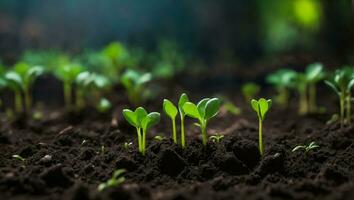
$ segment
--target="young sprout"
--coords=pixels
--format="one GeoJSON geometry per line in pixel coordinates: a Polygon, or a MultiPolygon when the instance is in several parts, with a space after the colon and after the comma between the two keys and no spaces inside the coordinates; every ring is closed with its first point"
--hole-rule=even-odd
{"type": "Polygon", "coordinates": [[[157,135],[154,137],[155,140],[160,141],[167,139],[163,136],[157,135]]]}
{"type": "Polygon", "coordinates": [[[179,99],[178,106],[179,113],[180,117],[180,130],[181,144],[182,148],[185,148],[186,144],[185,139],[185,129],[184,122],[186,113],[184,111],[183,107],[189,100],[189,99],[187,95],[188,94],[182,93],[179,99]]]}
{"type": "Polygon", "coordinates": [[[129,101],[134,105],[138,105],[138,104],[142,103],[144,95],[145,86],[150,80],[151,82],[152,77],[150,73],[140,73],[140,72],[129,69],[122,75],[121,80],[122,85],[125,87],[128,97],[129,101]]]}
{"type": "Polygon", "coordinates": [[[238,107],[233,103],[229,101],[225,101],[227,102],[223,103],[222,108],[223,109],[227,112],[232,114],[233,115],[240,115],[242,111],[241,112],[241,108],[238,107]]]}
{"type": "Polygon", "coordinates": [[[314,64],[310,64],[306,69],[305,73],[308,85],[308,108],[310,112],[317,112],[317,102],[316,104],[317,98],[317,93],[316,84],[320,81],[325,77],[325,74],[323,69],[323,65],[320,63],[312,63],[314,64]]]}
{"type": "Polygon", "coordinates": [[[297,74],[295,71],[288,69],[281,69],[267,76],[266,81],[270,84],[274,86],[277,91],[277,94],[274,101],[282,107],[285,108],[288,106],[289,98],[289,90],[293,88],[295,85],[295,81],[297,74]]]}
{"type": "Polygon", "coordinates": [[[292,151],[293,152],[303,149],[305,152],[306,155],[310,150],[313,150],[320,147],[320,146],[315,143],[316,142],[311,142],[308,146],[304,145],[299,145],[295,147],[292,151]]]}
{"type": "Polygon", "coordinates": [[[172,137],[175,144],[177,144],[177,140],[176,125],[175,119],[178,113],[178,111],[175,105],[170,101],[166,99],[164,99],[163,105],[163,109],[166,114],[167,115],[168,115],[171,120],[172,124],[173,133],[173,137],[172,137]]]}
{"type": "Polygon", "coordinates": [[[340,108],[340,120],[342,125],[346,123],[349,124],[351,123],[351,105],[352,97],[351,92],[352,88],[354,85],[354,69],[350,67],[344,67],[341,69],[339,69],[335,71],[334,77],[330,80],[325,80],[325,83],[331,88],[335,91],[339,98],[340,108]]]}
{"type": "Polygon", "coordinates": [[[22,99],[22,93],[21,95],[22,92],[24,96],[25,112],[29,112],[32,102],[32,98],[31,89],[34,82],[38,77],[44,73],[44,69],[42,67],[38,66],[29,66],[28,64],[21,62],[15,64],[14,69],[10,71],[5,74],[5,78],[7,81],[9,87],[14,91],[15,95],[15,108],[17,112],[23,112],[22,99]]]}
{"type": "Polygon", "coordinates": [[[140,152],[144,155],[145,155],[146,141],[146,134],[148,129],[158,123],[160,119],[160,113],[156,112],[147,113],[147,112],[144,108],[140,107],[139,107],[134,111],[132,111],[128,109],[124,109],[123,111],[123,115],[124,117],[128,122],[130,124],[136,128],[138,139],[139,152],[140,152]]]}
{"type": "Polygon", "coordinates": [[[221,141],[224,137],[225,136],[218,133],[217,134],[210,136],[209,139],[215,143],[220,143],[221,141]]]}
{"type": "Polygon", "coordinates": [[[128,150],[132,145],[132,142],[125,142],[124,145],[124,149],[128,150]]]}
{"type": "Polygon", "coordinates": [[[125,177],[122,175],[127,171],[124,169],[118,169],[113,172],[113,176],[110,179],[103,183],[99,184],[98,189],[98,191],[103,191],[105,189],[119,186],[120,185],[125,182],[125,177]]]}
{"type": "Polygon", "coordinates": [[[22,162],[26,161],[24,160],[26,159],[19,155],[12,155],[12,158],[16,159],[22,162]]]}
{"type": "Polygon", "coordinates": [[[183,109],[187,116],[197,119],[199,122],[198,126],[200,126],[202,134],[202,141],[203,145],[207,145],[207,132],[206,128],[209,120],[218,114],[221,102],[218,98],[214,98],[210,99],[208,98],[204,98],[206,99],[202,99],[196,106],[194,103],[188,102],[184,104],[183,109]]]}
{"type": "Polygon", "coordinates": [[[56,77],[63,82],[63,91],[65,103],[67,110],[71,110],[73,105],[71,104],[73,103],[72,100],[73,85],[78,75],[83,71],[83,67],[80,65],[73,63],[69,64],[63,65],[59,65],[55,72],[56,77]]]}
{"type": "Polygon", "coordinates": [[[258,94],[260,90],[260,86],[254,83],[250,82],[248,83],[247,83],[243,85],[242,86],[241,91],[242,89],[242,93],[246,101],[247,102],[248,102],[252,99],[258,94]]]}
{"type": "Polygon", "coordinates": [[[110,85],[110,81],[104,76],[86,71],[79,73],[77,77],[76,78],[76,86],[77,84],[76,93],[76,108],[79,110],[86,106],[87,102],[90,100],[93,105],[97,107],[102,99],[104,104],[105,103],[109,103],[107,99],[103,100],[102,98],[102,94],[104,91],[109,89],[110,85]]]}
{"type": "Polygon", "coordinates": [[[264,153],[263,138],[262,134],[264,133],[262,132],[263,126],[263,122],[265,118],[265,115],[271,107],[272,103],[272,100],[270,99],[267,100],[263,98],[260,98],[258,101],[252,98],[251,105],[253,109],[257,114],[259,122],[259,147],[260,155],[263,155],[264,153]]]}

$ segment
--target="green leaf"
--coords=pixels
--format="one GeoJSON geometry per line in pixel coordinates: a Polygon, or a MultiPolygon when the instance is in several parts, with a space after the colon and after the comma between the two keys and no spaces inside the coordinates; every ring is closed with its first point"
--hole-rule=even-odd
{"type": "Polygon", "coordinates": [[[175,119],[176,115],[177,117],[178,111],[175,105],[170,101],[166,99],[164,99],[163,105],[163,109],[164,111],[170,118],[175,119]]]}
{"type": "Polygon", "coordinates": [[[198,109],[196,105],[190,102],[186,102],[183,107],[183,109],[187,116],[188,115],[190,117],[198,119],[202,118],[201,117],[199,113],[198,109]]]}
{"type": "Polygon", "coordinates": [[[259,113],[259,105],[257,100],[253,99],[251,101],[251,105],[254,111],[257,111],[255,112],[259,113]]]}
{"type": "Polygon", "coordinates": [[[340,93],[336,85],[334,85],[336,84],[327,80],[325,80],[324,83],[330,87],[337,95],[340,95],[340,93]]]}
{"type": "Polygon", "coordinates": [[[306,77],[308,81],[312,82],[316,82],[323,78],[324,77],[323,66],[321,63],[314,63],[309,65],[306,70],[306,77]]]}
{"type": "Polygon", "coordinates": [[[260,110],[261,114],[260,112],[262,120],[264,119],[264,117],[271,105],[271,100],[267,100],[263,98],[262,98],[258,100],[260,110]]]}
{"type": "Polygon", "coordinates": [[[160,113],[156,112],[152,112],[150,113],[143,119],[142,124],[143,129],[145,129],[146,130],[155,125],[160,121],[160,113]]]}
{"type": "Polygon", "coordinates": [[[138,107],[135,111],[135,114],[137,119],[137,123],[139,127],[142,127],[142,122],[146,117],[148,114],[146,110],[142,107],[138,107]]]}
{"type": "Polygon", "coordinates": [[[123,115],[124,117],[128,122],[130,124],[135,127],[138,127],[139,125],[137,120],[137,116],[136,113],[128,109],[124,109],[123,111],[123,115]]]}
{"type": "Polygon", "coordinates": [[[19,89],[23,88],[23,80],[19,74],[13,71],[12,71],[5,73],[5,78],[8,84],[11,88],[11,89],[15,90],[19,90],[19,89]]]}
{"type": "Polygon", "coordinates": [[[183,107],[185,103],[189,101],[189,99],[187,95],[187,94],[184,93],[180,96],[178,104],[179,111],[182,116],[186,115],[185,114],[183,107]]]}
{"type": "Polygon", "coordinates": [[[202,118],[205,118],[205,111],[206,105],[209,100],[209,98],[205,98],[200,101],[199,102],[197,105],[197,108],[199,113],[202,118]]]}
{"type": "Polygon", "coordinates": [[[207,119],[207,120],[215,116],[219,112],[220,104],[221,106],[221,101],[217,98],[213,98],[209,100],[208,101],[205,106],[205,119],[207,119]]]}

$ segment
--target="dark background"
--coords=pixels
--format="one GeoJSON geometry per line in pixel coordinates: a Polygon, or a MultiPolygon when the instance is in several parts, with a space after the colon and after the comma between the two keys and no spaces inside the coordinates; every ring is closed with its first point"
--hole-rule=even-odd
{"type": "Polygon", "coordinates": [[[276,57],[287,55],[307,54],[317,59],[334,59],[339,63],[353,63],[354,35],[353,4],[351,0],[322,1],[312,0],[201,0],[0,0],[0,51],[3,62],[15,60],[26,49],[34,49],[53,48],[75,53],[87,48],[99,48],[111,41],[118,40],[131,45],[138,45],[148,49],[154,49],[160,39],[165,38],[174,40],[189,54],[209,62],[220,61],[230,59],[243,63],[252,63],[264,57],[276,57]],[[293,16],[294,7],[305,2],[305,8],[307,4],[315,5],[316,10],[309,10],[300,6],[300,15],[304,14],[305,18],[311,14],[317,16],[312,22],[306,23],[293,16]]]}

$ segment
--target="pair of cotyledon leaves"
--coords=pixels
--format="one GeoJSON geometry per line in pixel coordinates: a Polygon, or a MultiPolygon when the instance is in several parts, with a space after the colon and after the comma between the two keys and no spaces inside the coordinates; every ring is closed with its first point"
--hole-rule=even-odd
{"type": "Polygon", "coordinates": [[[76,83],[83,87],[88,87],[92,86],[101,89],[103,89],[109,86],[110,82],[109,81],[106,77],[103,76],[92,72],[85,71],[80,73],[79,73],[76,78],[76,83]]]}
{"type": "Polygon", "coordinates": [[[175,119],[178,113],[179,110],[181,117],[184,117],[185,115],[185,113],[183,109],[184,104],[188,102],[189,101],[188,97],[184,92],[180,97],[178,104],[178,110],[177,108],[172,102],[166,99],[164,99],[163,105],[163,109],[166,114],[172,119],[175,119]]]}
{"type": "Polygon", "coordinates": [[[158,112],[154,112],[148,113],[147,112],[144,108],[140,107],[139,107],[134,111],[132,111],[128,109],[124,109],[123,112],[123,114],[128,123],[137,128],[141,128],[145,130],[149,129],[149,128],[158,123],[160,119],[160,115],[158,112]]]}
{"type": "Polygon", "coordinates": [[[265,117],[265,115],[270,108],[272,104],[272,100],[270,99],[267,100],[263,98],[260,98],[258,101],[252,98],[251,105],[254,111],[256,111],[258,116],[261,121],[263,121],[265,117]]]}
{"type": "Polygon", "coordinates": [[[29,87],[33,82],[36,78],[44,73],[44,71],[43,67],[39,66],[30,66],[25,63],[19,63],[15,66],[13,71],[10,71],[5,74],[5,79],[7,83],[11,88],[15,89],[20,88],[24,89],[29,87]]]}
{"type": "Polygon", "coordinates": [[[340,91],[343,90],[350,91],[354,85],[354,69],[350,67],[345,67],[342,69],[336,70],[335,73],[333,80],[326,80],[325,83],[330,87],[339,95],[341,95],[341,92],[346,92],[344,91],[340,91]]]}

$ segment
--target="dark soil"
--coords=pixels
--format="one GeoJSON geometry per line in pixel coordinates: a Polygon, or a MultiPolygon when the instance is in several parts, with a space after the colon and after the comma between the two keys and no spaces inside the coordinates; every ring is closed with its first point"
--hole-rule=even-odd
{"type": "MultiPolygon", "coordinates": [[[[111,125],[111,116],[103,116],[89,110],[79,115],[63,115],[58,112],[47,112],[43,120],[19,120],[15,122],[2,121],[0,136],[0,199],[75,199],[79,200],[94,199],[170,199],[178,200],[189,199],[248,199],[353,199],[354,195],[354,126],[340,128],[339,124],[325,125],[330,115],[297,116],[294,110],[281,111],[273,107],[265,122],[264,137],[266,151],[264,156],[260,156],[257,145],[258,140],[257,121],[255,114],[244,104],[243,115],[235,116],[222,113],[210,122],[208,130],[210,134],[217,132],[226,134],[221,143],[209,142],[205,147],[201,144],[198,128],[192,125],[193,120],[187,120],[188,148],[182,149],[169,139],[171,127],[165,116],[160,124],[149,131],[148,149],[145,158],[136,151],[136,133],[125,121],[118,117],[118,126],[111,125]],[[98,184],[110,178],[113,171],[122,167],[127,170],[125,183],[118,187],[105,190],[99,193],[97,189],[98,184]],[[308,144],[314,140],[321,147],[305,154],[301,151],[292,153],[293,148],[300,144],[308,144]],[[163,133],[168,137],[162,141],[154,140],[152,136],[163,133]],[[27,159],[22,162],[12,157],[15,153],[27,159]],[[124,142],[134,142],[128,150],[123,147],[124,142]],[[104,151],[100,148],[104,145],[104,151]]],[[[155,106],[157,112],[162,110],[155,106]]]]}

